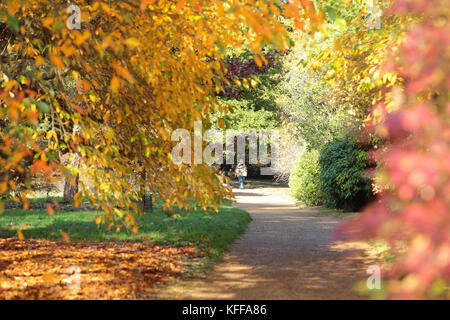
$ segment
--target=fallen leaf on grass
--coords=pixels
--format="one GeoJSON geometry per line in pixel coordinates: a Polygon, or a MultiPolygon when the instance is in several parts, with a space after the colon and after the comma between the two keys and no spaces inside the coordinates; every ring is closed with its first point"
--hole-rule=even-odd
{"type": "Polygon", "coordinates": [[[50,216],[53,216],[54,214],[54,210],[52,206],[50,205],[52,204],[47,204],[47,211],[50,216]]]}
{"type": "Polygon", "coordinates": [[[19,228],[17,232],[18,238],[20,240],[24,240],[25,238],[20,228],[19,228]]]}

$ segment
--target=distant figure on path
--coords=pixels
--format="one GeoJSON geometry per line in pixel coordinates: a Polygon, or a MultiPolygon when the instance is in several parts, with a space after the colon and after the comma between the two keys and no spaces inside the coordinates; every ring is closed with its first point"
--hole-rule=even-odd
{"type": "Polygon", "coordinates": [[[244,160],[241,159],[236,167],[235,172],[235,173],[238,178],[240,186],[240,190],[244,188],[244,182],[245,178],[247,175],[247,169],[244,163],[244,160]]]}

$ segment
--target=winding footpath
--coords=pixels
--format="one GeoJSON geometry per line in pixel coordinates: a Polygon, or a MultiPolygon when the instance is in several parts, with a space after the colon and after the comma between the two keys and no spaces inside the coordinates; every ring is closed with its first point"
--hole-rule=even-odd
{"type": "Polygon", "coordinates": [[[247,232],[234,242],[224,256],[224,260],[216,265],[214,270],[201,279],[169,287],[160,298],[197,299],[366,299],[353,289],[358,281],[364,281],[367,277],[366,271],[368,266],[375,263],[368,253],[368,246],[361,243],[342,242],[333,240],[333,233],[337,225],[342,219],[323,216],[313,209],[302,209],[297,207],[294,202],[284,195],[286,190],[260,188],[256,189],[233,190],[236,196],[236,205],[250,213],[253,220],[249,225],[247,232]]]}

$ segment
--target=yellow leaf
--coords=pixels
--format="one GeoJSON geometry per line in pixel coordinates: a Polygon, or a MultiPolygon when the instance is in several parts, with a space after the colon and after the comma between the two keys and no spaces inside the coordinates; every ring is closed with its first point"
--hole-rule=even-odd
{"type": "Polygon", "coordinates": [[[61,58],[57,56],[53,55],[50,56],[50,61],[51,61],[53,65],[63,68],[65,67],[65,65],[61,58]]]}
{"type": "Polygon", "coordinates": [[[45,59],[43,57],[39,56],[37,57],[36,57],[35,61],[35,65],[38,67],[44,64],[45,63],[45,59]]]}
{"type": "Polygon", "coordinates": [[[61,49],[63,52],[65,56],[69,57],[75,54],[76,50],[73,46],[64,46],[66,47],[62,47],[61,49]]]}
{"type": "Polygon", "coordinates": [[[47,28],[51,28],[50,27],[52,24],[54,20],[54,18],[52,17],[48,17],[46,18],[45,18],[43,22],[43,26],[47,28]]]}
{"type": "Polygon", "coordinates": [[[140,42],[135,38],[128,38],[125,42],[125,44],[132,48],[134,48],[140,46],[140,42]]]}
{"type": "Polygon", "coordinates": [[[91,35],[89,31],[88,30],[84,30],[83,34],[79,33],[75,36],[75,40],[74,43],[76,46],[80,46],[85,40],[89,39],[91,35]]]}
{"type": "Polygon", "coordinates": [[[186,5],[186,0],[179,0],[177,3],[175,10],[176,14],[177,13],[186,5]]]}
{"type": "Polygon", "coordinates": [[[120,83],[120,81],[118,77],[114,76],[113,77],[111,80],[110,87],[112,92],[116,93],[118,90],[120,83]]]}
{"type": "Polygon", "coordinates": [[[259,55],[254,55],[254,60],[258,67],[262,67],[262,63],[263,65],[261,58],[260,59],[259,55]]]}
{"type": "Polygon", "coordinates": [[[15,80],[11,80],[9,81],[8,81],[6,85],[6,86],[2,89],[6,92],[10,91],[13,87],[17,87],[18,86],[18,82],[15,80]]]}
{"type": "Polygon", "coordinates": [[[118,65],[115,65],[113,66],[116,71],[116,73],[126,79],[128,82],[133,83],[134,81],[134,79],[130,73],[127,69],[123,67],[118,65]]]}
{"type": "Polygon", "coordinates": [[[56,280],[56,275],[52,274],[45,274],[42,276],[42,280],[47,283],[51,283],[56,280]]]}
{"type": "Polygon", "coordinates": [[[243,79],[243,84],[244,88],[248,90],[249,88],[248,80],[247,79],[243,79]]]}
{"type": "Polygon", "coordinates": [[[23,208],[24,210],[28,210],[30,206],[29,201],[26,197],[25,194],[22,194],[21,196],[23,203],[23,208]]]}
{"type": "Polygon", "coordinates": [[[52,204],[47,204],[47,211],[50,216],[53,216],[54,214],[54,210],[52,206],[50,205],[52,204]]]}
{"type": "Polygon", "coordinates": [[[18,238],[20,240],[24,240],[25,238],[20,228],[17,232],[18,238]]]}

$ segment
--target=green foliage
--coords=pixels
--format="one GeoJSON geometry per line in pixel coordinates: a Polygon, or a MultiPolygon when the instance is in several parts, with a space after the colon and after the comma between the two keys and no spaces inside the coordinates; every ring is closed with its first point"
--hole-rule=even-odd
{"type": "Polygon", "coordinates": [[[319,150],[323,144],[337,137],[354,128],[358,128],[360,120],[355,117],[352,113],[336,105],[335,101],[339,93],[334,91],[333,88],[323,81],[323,73],[318,71],[312,71],[307,67],[301,66],[301,61],[308,58],[301,52],[302,46],[300,45],[293,48],[291,53],[285,61],[283,66],[284,72],[283,77],[277,88],[277,97],[276,101],[280,108],[286,125],[297,136],[306,142],[309,148],[315,149],[319,150]]]}
{"type": "Polygon", "coordinates": [[[335,208],[354,211],[358,210],[368,202],[372,197],[372,181],[365,176],[365,170],[369,168],[369,164],[367,154],[356,141],[355,139],[349,136],[345,136],[329,142],[322,148],[319,161],[320,165],[320,172],[321,188],[324,198],[324,205],[329,208],[335,208]]]}
{"type": "Polygon", "coordinates": [[[292,196],[296,199],[301,201],[309,206],[314,205],[322,205],[323,198],[320,187],[320,175],[319,156],[319,152],[315,150],[310,151],[304,151],[291,173],[289,184],[292,196]]]}
{"type": "Polygon", "coordinates": [[[244,46],[238,56],[235,50],[228,52],[228,58],[224,61],[227,66],[227,78],[231,84],[230,87],[226,87],[225,93],[220,94],[219,102],[223,108],[230,105],[231,109],[226,112],[217,112],[211,116],[214,127],[218,127],[217,120],[219,118],[226,121],[228,127],[237,130],[247,130],[252,129],[259,130],[263,130],[276,128],[279,124],[277,107],[275,103],[277,93],[275,89],[281,79],[280,74],[282,66],[280,62],[282,57],[281,53],[266,47],[263,54],[268,63],[258,66],[254,60],[254,53],[248,48],[244,46]],[[242,80],[248,78],[248,82],[242,86],[238,85],[233,81],[236,79],[242,80]]]}
{"type": "Polygon", "coordinates": [[[237,130],[242,130],[244,131],[253,129],[256,130],[272,129],[278,127],[278,120],[275,112],[270,111],[263,108],[256,110],[249,100],[241,99],[233,99],[226,102],[232,106],[232,110],[226,114],[220,116],[216,115],[211,116],[212,122],[216,123],[218,117],[226,121],[228,127],[237,130]]]}

